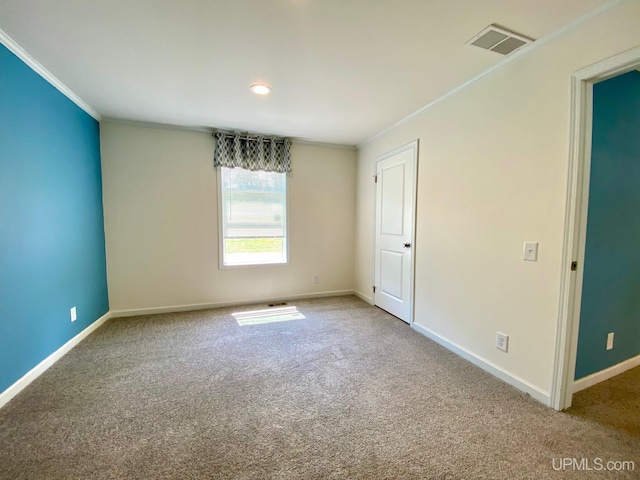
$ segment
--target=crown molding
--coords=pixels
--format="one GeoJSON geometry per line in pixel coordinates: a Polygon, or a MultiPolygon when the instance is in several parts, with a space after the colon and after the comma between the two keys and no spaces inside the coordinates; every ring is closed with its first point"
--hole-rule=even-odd
{"type": "Polygon", "coordinates": [[[323,147],[337,148],[351,150],[355,150],[358,148],[354,145],[323,142],[315,141],[301,138],[291,137],[292,144],[297,144],[314,146],[323,147]]]}
{"type": "Polygon", "coordinates": [[[453,96],[479,80],[491,74],[517,59],[529,53],[580,25],[612,8],[629,0],[611,0],[607,2],[566,24],[557,30],[521,48],[491,67],[439,97],[369,138],[365,140],[357,145],[358,149],[362,148],[376,139],[396,128],[409,122],[413,119],[432,107],[453,96]]]}
{"type": "Polygon", "coordinates": [[[0,42],[10,51],[25,63],[33,70],[83,110],[97,121],[101,121],[101,116],[91,107],[65,85],[60,80],[37,61],[6,33],[0,29],[0,42]]]}
{"type": "Polygon", "coordinates": [[[102,123],[113,124],[136,127],[143,128],[166,129],[213,134],[214,129],[206,126],[188,126],[138,120],[128,119],[113,117],[102,117],[102,123]]]}
{"type": "MultiPolygon", "coordinates": [[[[105,123],[123,125],[135,127],[148,128],[165,129],[186,131],[195,132],[202,132],[210,134],[214,133],[218,129],[214,127],[196,126],[188,126],[153,122],[119,118],[113,117],[103,117],[101,122],[105,123]]],[[[340,148],[344,149],[355,150],[357,146],[345,144],[339,144],[315,141],[301,138],[290,137],[292,144],[299,144],[323,147],[340,148]]],[[[247,132],[253,134],[258,134],[253,132],[247,132]]],[[[229,129],[230,132],[235,129],[229,129]]]]}

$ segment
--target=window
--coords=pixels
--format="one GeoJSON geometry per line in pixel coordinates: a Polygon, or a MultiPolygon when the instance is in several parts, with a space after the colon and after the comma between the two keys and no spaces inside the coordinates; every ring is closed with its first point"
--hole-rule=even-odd
{"type": "Polygon", "coordinates": [[[287,234],[286,173],[251,171],[240,168],[219,167],[220,183],[221,261],[221,266],[231,266],[287,263],[287,234]]]}

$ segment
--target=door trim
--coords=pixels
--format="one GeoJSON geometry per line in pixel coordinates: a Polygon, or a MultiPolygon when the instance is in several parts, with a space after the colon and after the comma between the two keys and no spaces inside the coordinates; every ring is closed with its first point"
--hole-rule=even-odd
{"type": "MultiPolygon", "coordinates": [[[[412,223],[410,236],[412,247],[412,253],[409,291],[410,295],[410,306],[408,324],[413,326],[415,309],[415,275],[416,253],[416,221],[417,217],[416,212],[417,208],[418,182],[419,141],[418,138],[412,141],[376,157],[373,166],[373,177],[376,178],[378,163],[407,150],[413,149],[413,155],[414,163],[413,170],[414,186],[413,193],[412,223]]],[[[375,285],[376,240],[377,222],[376,210],[377,200],[377,189],[374,182],[373,203],[373,229],[372,233],[373,237],[372,274],[372,285],[375,285]]],[[[376,307],[376,301],[377,287],[375,292],[372,293],[372,304],[376,307]]]]}
{"type": "Polygon", "coordinates": [[[562,410],[571,406],[574,387],[574,382],[584,266],[591,155],[591,144],[593,85],[597,83],[638,68],[640,64],[640,47],[636,47],[577,71],[571,77],[571,118],[569,144],[569,156],[565,205],[565,212],[559,305],[553,377],[551,392],[551,407],[557,410],[562,410]],[[573,261],[578,261],[578,269],[573,273],[570,266],[573,261]]]}

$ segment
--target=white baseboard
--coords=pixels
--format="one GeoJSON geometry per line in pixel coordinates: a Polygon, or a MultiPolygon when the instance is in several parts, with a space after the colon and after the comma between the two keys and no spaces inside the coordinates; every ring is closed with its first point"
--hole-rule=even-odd
{"type": "Polygon", "coordinates": [[[602,382],[640,365],[640,354],[606,369],[587,376],[574,381],[573,386],[573,393],[586,389],[598,383],[602,382]]]}
{"type": "Polygon", "coordinates": [[[1,408],[61,358],[94,331],[107,321],[112,315],[108,312],[83,330],[38,364],[17,381],[0,394],[0,408],[1,408]]]}
{"type": "Polygon", "coordinates": [[[503,381],[528,394],[535,399],[547,406],[551,405],[550,393],[544,391],[523,379],[504,369],[483,358],[463,347],[439,335],[427,328],[419,325],[414,322],[411,327],[442,346],[479,367],[503,381]]]}
{"type": "Polygon", "coordinates": [[[354,289],[353,294],[362,300],[372,305],[374,304],[373,301],[372,297],[368,296],[361,292],[357,290],[355,290],[354,289]]]}
{"type": "Polygon", "coordinates": [[[356,293],[352,290],[337,290],[324,292],[301,294],[282,297],[255,298],[235,301],[209,303],[191,304],[133,309],[111,310],[112,317],[124,317],[189,311],[211,309],[227,307],[251,305],[256,304],[280,302],[316,298],[353,295],[356,293]]]}

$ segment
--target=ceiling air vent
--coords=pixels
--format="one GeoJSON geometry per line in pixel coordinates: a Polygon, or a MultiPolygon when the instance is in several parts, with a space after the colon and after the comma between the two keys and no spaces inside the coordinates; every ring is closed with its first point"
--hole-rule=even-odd
{"type": "Polygon", "coordinates": [[[490,25],[467,42],[468,45],[472,45],[504,55],[506,55],[518,49],[527,44],[533,42],[533,40],[524,36],[515,33],[495,25],[490,25]]]}

